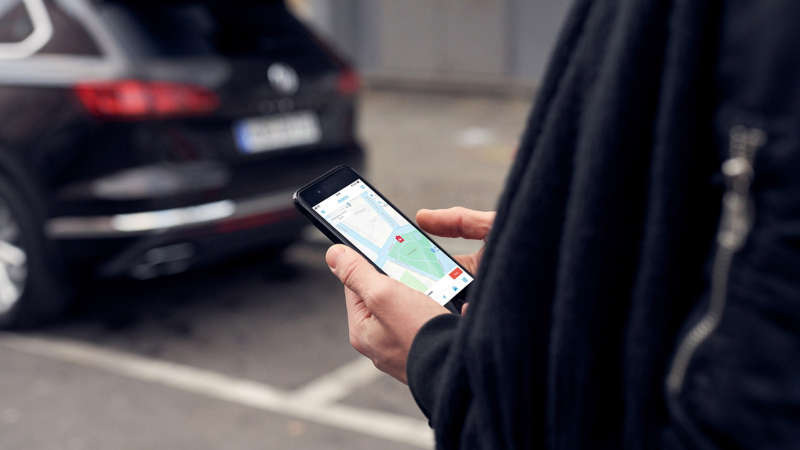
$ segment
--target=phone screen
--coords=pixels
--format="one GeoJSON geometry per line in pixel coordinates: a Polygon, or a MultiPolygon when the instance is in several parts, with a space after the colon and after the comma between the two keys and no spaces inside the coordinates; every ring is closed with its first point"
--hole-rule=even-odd
{"type": "Polygon", "coordinates": [[[390,277],[424,293],[443,306],[474,280],[462,269],[415,227],[359,179],[313,207],[314,211],[335,228],[390,277]]]}

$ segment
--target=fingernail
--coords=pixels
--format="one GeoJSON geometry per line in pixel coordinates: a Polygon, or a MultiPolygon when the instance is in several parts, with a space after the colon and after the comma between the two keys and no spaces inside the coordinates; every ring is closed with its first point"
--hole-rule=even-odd
{"type": "Polygon", "coordinates": [[[335,245],[330,247],[326,254],[326,261],[331,269],[335,269],[339,260],[346,250],[344,246],[340,245],[335,245]]]}

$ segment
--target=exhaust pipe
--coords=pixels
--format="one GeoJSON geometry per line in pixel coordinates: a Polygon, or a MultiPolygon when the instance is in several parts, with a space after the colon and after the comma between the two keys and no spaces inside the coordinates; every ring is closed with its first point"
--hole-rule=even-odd
{"type": "Polygon", "coordinates": [[[132,278],[140,280],[150,279],[162,276],[171,275],[183,272],[190,268],[197,253],[196,245],[188,243],[180,243],[171,245],[154,248],[147,251],[130,268],[129,273],[132,278]]]}

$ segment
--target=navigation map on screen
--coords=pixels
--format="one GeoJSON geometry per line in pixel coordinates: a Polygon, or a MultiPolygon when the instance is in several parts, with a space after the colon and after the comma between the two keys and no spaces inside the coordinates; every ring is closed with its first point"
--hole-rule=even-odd
{"type": "Polygon", "coordinates": [[[459,268],[451,259],[360,180],[358,180],[315,206],[314,210],[328,222],[335,227],[357,248],[369,258],[389,276],[427,295],[443,305],[449,301],[461,290],[472,281],[472,277],[459,268]]]}

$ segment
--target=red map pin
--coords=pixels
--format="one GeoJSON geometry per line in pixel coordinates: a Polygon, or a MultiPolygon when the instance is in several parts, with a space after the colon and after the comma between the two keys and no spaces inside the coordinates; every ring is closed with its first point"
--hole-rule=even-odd
{"type": "Polygon", "coordinates": [[[400,236],[399,235],[395,237],[396,240],[401,243],[404,242],[404,239],[400,236]]]}

